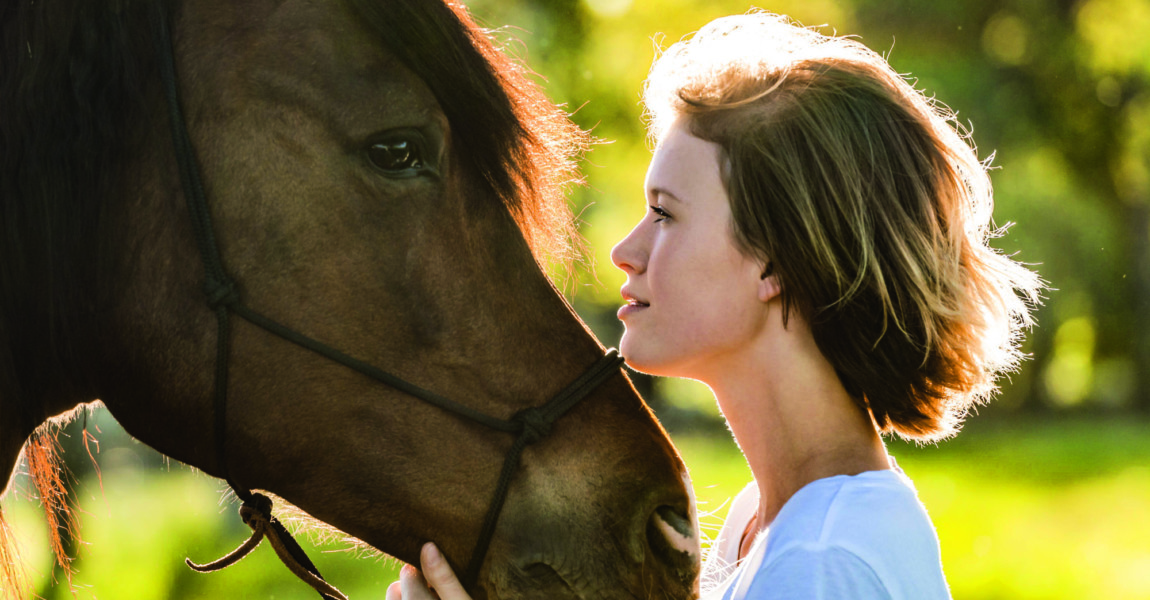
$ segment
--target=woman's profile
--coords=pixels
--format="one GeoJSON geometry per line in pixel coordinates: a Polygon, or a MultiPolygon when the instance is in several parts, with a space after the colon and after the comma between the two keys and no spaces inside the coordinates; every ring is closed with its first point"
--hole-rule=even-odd
{"type": "MultiPolygon", "coordinates": [[[[1042,285],[1037,275],[991,247],[993,196],[985,165],[946,109],[925,97],[875,53],[853,39],[824,35],[773,14],[757,12],[715,20],[656,59],[643,94],[655,150],[644,187],[649,213],[612,251],[612,262],[627,275],[619,317],[626,326],[620,351],[639,372],[701,380],[711,388],[755,479],[737,498],[704,566],[704,599],[949,599],[936,533],[912,483],[885,450],[883,434],[931,442],[955,434],[969,409],[994,395],[998,377],[1018,366],[1020,338],[1042,285]]],[[[425,575],[444,600],[461,597],[443,560],[425,563],[425,575]]],[[[431,598],[419,575],[409,568],[388,598],[431,598]]]]}

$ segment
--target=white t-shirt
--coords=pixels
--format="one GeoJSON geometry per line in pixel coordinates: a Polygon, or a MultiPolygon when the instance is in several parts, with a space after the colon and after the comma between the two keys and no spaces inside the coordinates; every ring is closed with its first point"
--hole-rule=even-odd
{"type": "Polygon", "coordinates": [[[740,562],[738,556],[739,541],[758,505],[758,490],[753,481],[735,499],[720,533],[707,558],[703,576],[704,599],[715,600],[930,600],[951,598],[940,561],[939,544],[935,530],[909,479],[898,470],[881,470],[819,479],[803,487],[787,501],[768,529],[757,537],[746,557],[740,562]]]}

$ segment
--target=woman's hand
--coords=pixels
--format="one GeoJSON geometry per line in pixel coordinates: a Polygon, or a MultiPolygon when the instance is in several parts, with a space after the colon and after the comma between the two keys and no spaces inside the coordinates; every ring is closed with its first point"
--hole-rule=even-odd
{"type": "Polygon", "coordinates": [[[400,572],[400,579],[389,586],[385,600],[471,600],[447,562],[433,543],[429,542],[423,546],[420,557],[422,573],[410,565],[404,565],[400,572]]]}

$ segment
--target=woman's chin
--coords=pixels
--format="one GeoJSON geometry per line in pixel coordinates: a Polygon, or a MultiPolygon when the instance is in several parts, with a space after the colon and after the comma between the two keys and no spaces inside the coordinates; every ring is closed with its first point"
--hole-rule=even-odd
{"type": "Polygon", "coordinates": [[[631,369],[642,372],[640,365],[645,362],[642,358],[645,354],[640,344],[635,343],[634,336],[630,331],[625,330],[619,342],[619,352],[625,358],[626,364],[631,369]]]}
{"type": "Polygon", "coordinates": [[[628,367],[638,372],[649,375],[660,376],[665,375],[665,361],[660,359],[657,352],[653,352],[648,348],[644,348],[641,344],[629,343],[628,339],[625,334],[620,343],[620,352],[625,359],[628,367]]]}
{"type": "Polygon", "coordinates": [[[647,375],[663,377],[676,377],[694,379],[699,379],[695,362],[683,359],[689,358],[681,350],[673,344],[662,343],[658,344],[639,344],[633,337],[630,341],[625,334],[619,345],[620,352],[626,360],[626,365],[633,370],[647,375]],[[673,349],[677,352],[667,352],[673,349]]]}

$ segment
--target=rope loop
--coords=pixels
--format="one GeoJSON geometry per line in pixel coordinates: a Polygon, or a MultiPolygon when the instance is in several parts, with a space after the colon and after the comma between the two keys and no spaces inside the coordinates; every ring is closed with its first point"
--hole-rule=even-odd
{"type": "Polygon", "coordinates": [[[254,493],[250,498],[244,501],[239,511],[242,521],[254,530],[259,522],[267,523],[271,521],[272,515],[271,516],[272,501],[265,495],[258,493],[254,493]]]}
{"type": "Polygon", "coordinates": [[[243,503],[239,512],[243,522],[252,529],[252,534],[247,541],[223,557],[211,563],[201,564],[194,563],[189,559],[185,559],[185,563],[192,569],[198,572],[205,573],[215,572],[231,566],[249,554],[258,546],[268,533],[271,522],[271,512],[272,501],[267,497],[258,493],[253,495],[243,503]]]}
{"type": "Polygon", "coordinates": [[[207,304],[213,311],[222,306],[229,307],[239,302],[239,294],[234,282],[229,279],[221,280],[208,279],[204,284],[204,292],[207,297],[207,304]]]}
{"type": "Polygon", "coordinates": [[[517,413],[511,418],[512,422],[520,423],[522,427],[520,435],[525,441],[525,444],[530,445],[546,437],[550,434],[553,422],[544,411],[537,407],[532,407],[521,411],[517,413]]]}
{"type": "Polygon", "coordinates": [[[267,496],[257,493],[252,493],[243,503],[239,511],[242,521],[251,528],[253,532],[250,538],[238,548],[217,561],[200,565],[186,558],[185,563],[193,570],[203,573],[215,572],[231,566],[252,552],[266,537],[277,555],[290,571],[318,592],[324,600],[347,600],[346,596],[323,579],[318,570],[295,541],[288,530],[271,514],[272,502],[267,496]]]}

